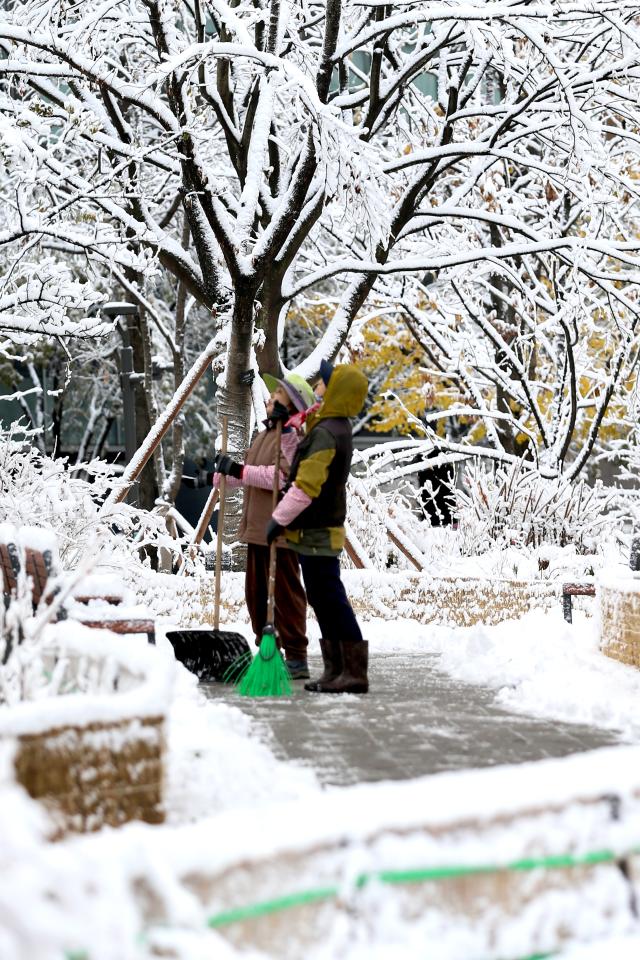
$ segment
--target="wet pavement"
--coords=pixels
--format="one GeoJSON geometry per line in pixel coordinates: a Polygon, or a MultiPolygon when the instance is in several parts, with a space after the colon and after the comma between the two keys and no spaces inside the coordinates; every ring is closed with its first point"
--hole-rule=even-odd
{"type": "MultiPolygon", "coordinates": [[[[448,770],[530,761],[565,755],[621,742],[621,735],[587,726],[544,720],[509,712],[494,705],[495,691],[457,681],[437,669],[438,655],[416,653],[373,656],[369,671],[371,694],[365,697],[309,694],[303,689],[303,681],[295,681],[292,699],[256,700],[240,697],[235,690],[221,684],[201,686],[205,695],[236,705],[255,720],[258,733],[279,758],[293,760],[313,768],[323,784],[348,785],[366,781],[406,779],[448,770]]],[[[321,673],[321,658],[310,657],[311,676],[321,673]]]]}

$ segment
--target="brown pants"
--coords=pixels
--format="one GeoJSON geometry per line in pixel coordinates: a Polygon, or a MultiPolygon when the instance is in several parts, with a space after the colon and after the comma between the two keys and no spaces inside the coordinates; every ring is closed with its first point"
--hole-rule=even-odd
{"type": "MultiPolygon", "coordinates": [[[[275,625],[279,643],[284,648],[286,660],[306,660],[308,641],[306,635],[306,595],[301,582],[298,557],[295,552],[286,548],[277,548],[275,591],[275,625]]],[[[248,543],[245,583],[245,597],[257,643],[259,644],[266,621],[269,559],[269,546],[248,543]]]]}

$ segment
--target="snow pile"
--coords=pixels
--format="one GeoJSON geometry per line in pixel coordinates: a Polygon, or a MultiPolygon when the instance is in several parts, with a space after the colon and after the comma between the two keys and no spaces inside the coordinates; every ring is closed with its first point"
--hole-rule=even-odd
{"type": "MultiPolygon", "coordinates": [[[[224,876],[224,888],[211,887],[212,899],[202,906],[184,899],[180,908],[184,926],[193,928],[189,946],[206,944],[208,935],[197,930],[197,918],[223,910],[337,883],[342,894],[323,907],[322,938],[309,945],[297,922],[295,910],[283,916],[287,948],[277,934],[259,940],[272,956],[307,956],[317,960],[374,957],[424,957],[424,943],[429,943],[432,960],[468,960],[472,957],[522,957],[535,945],[554,945],[557,929],[588,940],[633,930],[628,886],[617,868],[602,866],[578,883],[560,872],[557,888],[538,893],[519,913],[503,916],[497,903],[466,915],[457,899],[428,900],[413,920],[407,917],[406,889],[374,883],[360,890],[355,877],[367,871],[419,869],[427,866],[503,864],[524,856],[582,853],[605,848],[623,852],[635,845],[640,829],[636,791],[638,749],[604,750],[562,761],[442,775],[396,784],[370,784],[308,796],[303,803],[280,804],[262,810],[259,816],[244,810],[231,810],[215,818],[156,839],[155,851],[170,876],[224,876]],[[619,796],[622,818],[613,820],[609,800],[601,800],[602,794],[619,796]]],[[[164,944],[176,944],[176,898],[174,893],[172,922],[162,922],[164,944]]],[[[137,862],[145,862],[148,840],[137,831],[130,837],[142,847],[137,862]]],[[[313,917],[307,916],[303,931],[314,930],[313,917]]],[[[156,942],[159,919],[151,932],[149,942],[156,942]]]]}
{"type": "Polygon", "coordinates": [[[595,943],[575,946],[558,955],[557,960],[614,960],[636,960],[640,955],[640,935],[622,936],[599,941],[595,943]]]}
{"type": "MultiPolygon", "coordinates": [[[[415,918],[407,918],[405,897],[420,891],[422,885],[390,886],[374,882],[362,888],[355,879],[364,872],[443,866],[500,865],[522,856],[575,855],[606,849],[622,854],[638,843],[640,828],[637,792],[638,748],[625,748],[518,767],[445,774],[397,784],[373,784],[324,792],[299,802],[274,804],[256,813],[248,809],[231,810],[190,825],[157,827],[138,824],[54,845],[42,845],[30,803],[16,796],[12,822],[3,819],[2,835],[12,831],[10,842],[0,843],[0,903],[13,894],[14,909],[2,915],[0,935],[11,948],[1,954],[16,960],[58,960],[62,950],[87,950],[95,960],[131,960],[157,956],[161,946],[179,960],[208,956],[258,958],[260,952],[234,952],[215,932],[206,930],[207,920],[221,910],[245,906],[276,896],[336,884],[342,893],[322,907],[322,937],[301,950],[297,938],[313,932],[313,924],[295,925],[296,908],[284,915],[287,955],[318,960],[381,958],[423,959],[426,942],[431,960],[467,960],[478,957],[522,957],[534,945],[555,945],[557,935],[589,940],[638,932],[631,914],[628,883],[616,866],[601,864],[585,876],[553,871],[563,881],[527,892],[514,874],[510,896],[525,896],[522,908],[502,915],[498,902],[465,915],[464,903],[433,890],[415,918]],[[619,796],[621,817],[611,817],[610,795],[619,796]]],[[[278,933],[262,941],[272,956],[278,933]]]]}
{"type": "Polygon", "coordinates": [[[441,652],[440,667],[461,679],[497,688],[496,701],[505,707],[521,712],[620,730],[633,739],[640,737],[640,673],[605,657],[599,650],[599,627],[597,619],[590,621],[578,613],[572,625],[565,624],[560,609],[548,612],[533,611],[517,622],[507,621],[492,628],[476,627],[467,631],[441,632],[434,644],[441,652]]]}
{"type": "Polygon", "coordinates": [[[170,702],[175,668],[172,660],[140,638],[117,636],[108,631],[90,629],[70,620],[45,626],[40,637],[27,640],[15,648],[3,670],[2,691],[13,691],[4,676],[10,671],[19,682],[19,701],[10,700],[10,704],[0,708],[0,736],[20,736],[69,725],[82,726],[92,723],[113,723],[133,717],[161,717],[166,713],[170,702]]]}
{"type": "Polygon", "coordinates": [[[543,717],[622,730],[632,739],[640,738],[640,671],[605,657],[599,650],[599,621],[576,612],[572,626],[564,622],[559,604],[548,611],[533,610],[518,620],[507,620],[493,626],[480,625],[462,628],[419,624],[412,620],[400,620],[392,631],[388,623],[374,620],[367,623],[366,632],[372,654],[386,651],[439,653],[438,668],[462,681],[491,687],[496,690],[496,701],[507,709],[543,717]]]}
{"type": "MultiPolygon", "coordinates": [[[[175,680],[168,725],[167,797],[169,826],[158,828],[138,824],[53,846],[42,843],[43,818],[14,787],[0,787],[2,808],[11,811],[0,840],[0,955],[22,960],[57,960],[64,951],[86,949],[98,960],[142,960],[164,950],[179,959],[261,960],[263,952],[235,949],[205,923],[218,910],[309,888],[322,881],[343,884],[348,911],[330,904],[323,942],[303,949],[308,960],[386,960],[422,958],[429,942],[432,960],[469,960],[476,957],[522,957],[529,943],[540,943],[540,930],[552,933],[569,917],[572,934],[595,943],[566,950],[561,960],[595,960],[605,956],[630,957],[638,944],[625,881],[618,870],[604,866],[593,869],[579,890],[566,886],[541,894],[512,920],[501,921],[493,953],[480,948],[497,913],[482,909],[479,918],[451,917],[439,906],[421,910],[417,918],[407,920],[403,889],[374,884],[355,892],[352,880],[363,871],[460,864],[506,863],[521,856],[609,849],[623,852],[640,842],[640,817],[635,805],[638,748],[603,750],[559,761],[440,775],[402,783],[368,784],[346,789],[320,790],[312,773],[278,761],[253,735],[253,723],[236,708],[203,699],[192,676],[173,661],[162,635],[156,650],[134,642],[126,654],[134,668],[139,658],[154,657],[175,680]],[[221,875],[243,862],[257,863],[247,874],[240,871],[235,895],[200,899],[186,878],[221,875]],[[623,817],[614,822],[603,795],[619,795],[623,817]],[[448,824],[479,824],[450,832],[448,824]],[[512,827],[508,819],[533,810],[512,827]],[[598,803],[573,803],[593,797],[598,803]]],[[[633,728],[633,715],[640,692],[640,675],[598,653],[596,628],[579,615],[573,627],[565,624],[558,609],[551,614],[531,613],[517,622],[455,630],[407,621],[366,623],[372,651],[438,652],[440,667],[464,680],[496,687],[498,699],[510,708],[633,728]]],[[[93,632],[98,650],[102,650],[101,634],[93,632]]],[[[77,637],[81,654],[88,650],[77,637]]]]}
{"type": "Polygon", "coordinates": [[[320,789],[313,771],[277,760],[268,747],[257,738],[252,720],[237,708],[207,699],[198,691],[196,678],[178,664],[176,691],[169,715],[166,799],[167,820],[174,823],[188,822],[226,810],[238,809],[247,811],[247,815],[256,815],[257,808],[276,801],[303,800],[320,789]]]}

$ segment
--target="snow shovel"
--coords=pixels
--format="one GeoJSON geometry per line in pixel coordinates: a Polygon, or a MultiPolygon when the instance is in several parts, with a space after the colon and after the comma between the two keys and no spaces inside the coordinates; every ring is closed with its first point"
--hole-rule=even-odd
{"type": "MultiPolygon", "coordinates": [[[[250,661],[250,649],[246,640],[240,633],[219,630],[220,586],[226,488],[226,476],[222,475],[220,479],[219,494],[219,507],[217,531],[214,600],[214,629],[199,629],[171,631],[166,634],[173,647],[176,658],[181,662],[204,683],[233,681],[236,677],[236,669],[240,672],[245,664],[250,661]]],[[[227,419],[225,415],[222,419],[222,440],[221,453],[227,453],[227,419]]]]}

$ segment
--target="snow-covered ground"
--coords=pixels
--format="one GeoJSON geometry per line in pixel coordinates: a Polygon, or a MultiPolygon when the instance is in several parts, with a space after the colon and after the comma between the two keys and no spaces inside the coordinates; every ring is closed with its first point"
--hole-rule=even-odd
{"type": "Polygon", "coordinates": [[[373,650],[427,651],[439,654],[439,668],[462,681],[479,684],[495,689],[497,703],[508,709],[534,715],[622,730],[632,739],[640,737],[640,672],[606,657],[599,651],[599,621],[575,612],[573,625],[566,624],[559,605],[549,611],[534,610],[517,620],[508,620],[493,626],[480,625],[464,628],[424,625],[408,619],[394,623],[371,621],[366,624],[366,633],[373,650]]]}
{"type": "MultiPolygon", "coordinates": [[[[123,908],[124,880],[142,854],[171,904],[183,904],[188,919],[188,900],[160,849],[181,851],[176,862],[206,862],[208,848],[214,861],[248,826],[295,817],[310,827],[293,829],[293,840],[283,827],[273,839],[276,847],[295,845],[298,836],[317,841],[345,815],[346,837],[352,813],[354,838],[365,822],[385,822],[391,812],[395,823],[407,825],[415,782],[417,809],[453,811],[468,796],[457,773],[420,781],[405,781],[402,802],[388,791],[397,785],[373,784],[348,790],[322,789],[313,772],[279,760],[257,736],[251,720],[233,705],[204,699],[193,677],[177,665],[168,729],[167,800],[168,826],[159,828],[137,826],[113,833],[107,844],[99,837],[64,844],[59,855],[40,840],[41,825],[32,804],[11,790],[3,792],[3,806],[9,815],[0,834],[0,863],[6,867],[5,882],[0,879],[0,956],[9,960],[58,960],[65,941],[65,918],[92,898],[89,874],[104,870],[101,891],[124,920],[117,936],[108,917],[99,931],[103,944],[90,958],[128,958],[138,919],[123,908]],[[65,889],[75,884],[85,892],[75,898],[67,891],[58,904],[46,908],[50,883],[65,889]],[[37,931],[27,933],[22,913],[38,912],[42,919],[37,931]],[[334,811],[327,827],[316,816],[328,803],[334,811]],[[21,885],[19,909],[13,894],[17,877],[21,885]],[[158,843],[159,861],[149,852],[158,843]],[[352,791],[364,790],[360,802],[352,791]],[[206,849],[196,851],[201,836],[206,849]],[[421,794],[431,797],[426,809],[421,794]]],[[[546,612],[535,611],[518,620],[487,627],[455,628],[425,625],[412,620],[367,620],[363,627],[373,656],[385,652],[438,654],[438,668],[463,681],[491,688],[502,707],[539,716],[578,721],[624,731],[624,740],[640,740],[640,672],[607,659],[598,650],[598,622],[577,612],[573,626],[565,624],[559,608],[546,612]]],[[[379,893],[372,919],[362,926],[349,926],[338,916],[323,942],[304,954],[311,960],[424,960],[425,942],[437,942],[439,920],[431,915],[408,925],[395,912],[394,904],[379,893]]],[[[592,942],[558,954],[559,960],[623,960],[640,955],[640,942],[624,913],[606,930],[589,922],[591,903],[618,905],[624,900],[617,880],[596,876],[584,909],[584,937],[592,942]],[[601,939],[609,929],[615,940],[601,939]]],[[[186,919],[167,929],[154,931],[148,951],[162,945],[182,960],[200,960],[214,955],[225,960],[259,960],[256,950],[237,951],[216,933],[186,919]]],[[[560,781],[557,775],[538,780],[534,764],[515,771],[482,771],[490,798],[489,778],[503,775],[496,794],[502,802],[560,781]]],[[[449,930],[447,950],[433,953],[439,959],[467,957],[449,930]]],[[[526,939],[517,924],[504,937],[520,947],[526,939]]],[[[78,942],[91,935],[91,929],[74,916],[78,942]]],[[[311,650],[318,653],[316,623],[310,622],[311,650]]],[[[601,774],[606,764],[604,751],[593,767],[601,774]]],[[[159,637],[158,656],[167,657],[166,641],[159,637]]],[[[562,912],[562,901],[554,900],[547,908],[562,912]]],[[[537,914],[526,921],[532,929],[541,921],[537,914]]],[[[246,631],[246,622],[224,626],[246,631]]],[[[568,796],[572,788],[572,774],[567,780],[568,796]]]]}
{"type": "Polygon", "coordinates": [[[178,670],[175,696],[170,714],[168,731],[167,816],[170,822],[188,822],[228,809],[246,809],[258,815],[260,807],[281,800],[300,800],[320,788],[313,771],[277,760],[268,747],[257,738],[250,719],[236,707],[206,700],[198,690],[196,678],[180,666],[178,670]]]}
{"type": "MultiPolygon", "coordinates": [[[[438,653],[438,668],[460,680],[494,689],[497,703],[506,709],[541,717],[588,724],[621,731],[624,741],[640,741],[640,672],[605,657],[598,649],[598,621],[576,612],[572,626],[565,623],[559,607],[548,612],[533,611],[517,621],[505,621],[499,625],[458,628],[426,625],[407,619],[391,622],[374,618],[363,624],[372,657],[384,652],[438,653]]],[[[278,761],[266,746],[258,740],[249,718],[234,706],[203,699],[193,678],[180,667],[176,695],[170,716],[169,815],[172,822],[185,822],[219,809],[259,806],[272,801],[297,798],[320,789],[312,771],[278,761]]],[[[319,653],[317,624],[309,622],[311,652],[319,653]]],[[[248,631],[246,622],[228,624],[228,629],[248,631]]]]}

